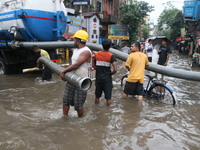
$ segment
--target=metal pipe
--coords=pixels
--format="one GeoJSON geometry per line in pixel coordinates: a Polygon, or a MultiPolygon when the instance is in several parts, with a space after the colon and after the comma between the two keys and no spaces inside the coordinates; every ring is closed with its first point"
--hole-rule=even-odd
{"type": "MultiPolygon", "coordinates": [[[[79,76],[71,71],[72,72],[69,72],[65,73],[65,79],[72,84],[79,87],[83,90],[86,91],[90,89],[92,82],[90,78],[88,77],[83,77],[79,76]]],[[[44,64],[54,72],[59,75],[61,71],[63,71],[64,68],[58,65],[52,61],[44,57],[40,57],[38,60],[39,62],[44,64]]]]}
{"type": "Polygon", "coordinates": [[[35,68],[31,68],[23,69],[22,72],[24,73],[33,71],[37,71],[41,70],[37,67],[33,67],[35,68]]]}
{"type": "MultiPolygon", "coordinates": [[[[182,79],[190,80],[195,81],[200,81],[200,74],[199,72],[189,71],[179,69],[175,69],[165,66],[158,65],[154,64],[151,63],[146,69],[151,71],[159,73],[164,75],[182,79]]],[[[34,46],[32,45],[37,45],[42,48],[74,48],[74,42],[72,41],[56,41],[54,42],[14,42],[12,43],[12,47],[20,47],[31,48],[34,46]]],[[[126,61],[128,55],[116,49],[111,48],[109,51],[114,54],[117,58],[121,60],[126,61]]],[[[98,51],[103,50],[102,45],[98,44],[91,43],[87,43],[87,45],[91,50],[98,51]]]]}

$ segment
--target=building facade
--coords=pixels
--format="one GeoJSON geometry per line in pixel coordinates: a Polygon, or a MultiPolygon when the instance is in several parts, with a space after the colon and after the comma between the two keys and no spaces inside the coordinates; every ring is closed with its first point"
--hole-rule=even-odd
{"type": "Polygon", "coordinates": [[[95,43],[99,43],[100,31],[100,20],[98,16],[92,13],[84,13],[86,14],[82,14],[84,15],[84,19],[82,24],[85,29],[87,30],[89,37],[88,42],[95,43]]]}
{"type": "MultiPolygon", "coordinates": [[[[83,27],[87,29],[87,31],[91,33],[96,33],[90,35],[95,38],[89,39],[94,42],[97,40],[103,41],[102,40],[102,38],[104,38],[108,36],[108,25],[120,23],[120,18],[119,20],[120,14],[119,9],[118,9],[121,4],[121,0],[90,0],[90,5],[83,5],[81,6],[77,5],[73,5],[73,0],[65,0],[64,2],[66,6],[66,7],[74,9],[75,14],[71,14],[69,15],[80,16],[83,18],[83,27]],[[92,21],[94,16],[96,16],[97,20],[96,24],[92,21]],[[95,27],[97,31],[92,31],[95,27]]],[[[98,43],[100,42],[95,42],[98,43]]]]}

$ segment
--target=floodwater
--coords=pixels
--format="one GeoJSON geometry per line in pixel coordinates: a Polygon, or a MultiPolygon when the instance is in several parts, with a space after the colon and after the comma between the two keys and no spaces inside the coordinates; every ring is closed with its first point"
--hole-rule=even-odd
{"type": "MultiPolygon", "coordinates": [[[[169,105],[160,103],[155,100],[149,100],[145,99],[140,103],[132,97],[126,100],[120,98],[122,90],[120,86],[120,79],[125,72],[124,67],[119,67],[120,69],[117,75],[114,76],[113,103],[110,107],[107,107],[103,98],[98,106],[94,104],[94,83],[88,93],[86,102],[84,106],[85,110],[85,116],[79,119],[72,106],[67,118],[63,117],[62,112],[62,100],[65,83],[58,76],[54,74],[52,83],[41,83],[34,79],[41,75],[41,72],[13,75],[8,76],[0,75],[0,150],[81,150],[161,150],[196,150],[200,149],[200,98],[199,93],[200,82],[189,81],[168,77],[164,78],[169,82],[167,84],[174,90],[177,102],[176,106],[169,105]]],[[[192,69],[190,66],[191,59],[185,56],[178,56],[174,53],[170,60],[169,66],[182,69],[200,71],[199,68],[192,69]]],[[[154,61],[157,61],[155,56],[154,61]]]]}

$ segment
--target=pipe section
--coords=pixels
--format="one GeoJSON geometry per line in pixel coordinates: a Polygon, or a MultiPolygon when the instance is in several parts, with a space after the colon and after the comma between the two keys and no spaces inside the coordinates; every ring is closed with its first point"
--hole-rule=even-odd
{"type": "MultiPolygon", "coordinates": [[[[189,80],[196,81],[200,81],[200,74],[199,72],[189,71],[179,69],[175,69],[165,66],[158,65],[154,64],[151,63],[146,69],[148,70],[169,76],[177,78],[189,80]]],[[[35,45],[39,46],[39,47],[48,49],[49,48],[74,48],[74,42],[72,41],[56,41],[54,42],[14,42],[12,43],[12,47],[19,47],[32,48],[34,44],[35,45]]],[[[111,48],[109,51],[114,54],[117,58],[121,60],[126,61],[128,55],[116,49],[111,48]]],[[[91,43],[87,43],[87,45],[90,49],[94,51],[98,51],[103,50],[102,45],[98,44],[91,43]]]]}
{"type": "MultiPolygon", "coordinates": [[[[86,91],[90,89],[92,82],[90,78],[88,77],[83,77],[79,76],[71,71],[72,72],[69,72],[65,73],[65,79],[72,84],[79,87],[83,90],[86,91]]],[[[58,65],[52,61],[44,57],[40,57],[38,60],[39,62],[44,64],[49,67],[52,71],[59,75],[60,73],[64,68],[58,65]]]]}

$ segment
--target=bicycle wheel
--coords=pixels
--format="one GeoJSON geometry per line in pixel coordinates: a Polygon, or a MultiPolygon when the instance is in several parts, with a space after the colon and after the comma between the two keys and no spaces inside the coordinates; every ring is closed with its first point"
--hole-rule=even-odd
{"type": "Polygon", "coordinates": [[[162,103],[175,105],[176,103],[175,98],[172,92],[173,91],[171,91],[166,87],[163,85],[156,85],[152,88],[150,88],[149,95],[150,93],[150,97],[155,98],[161,101],[162,103]]]}
{"type": "Polygon", "coordinates": [[[127,74],[123,76],[121,80],[121,85],[122,89],[124,89],[127,77],[129,76],[127,74]]]}

